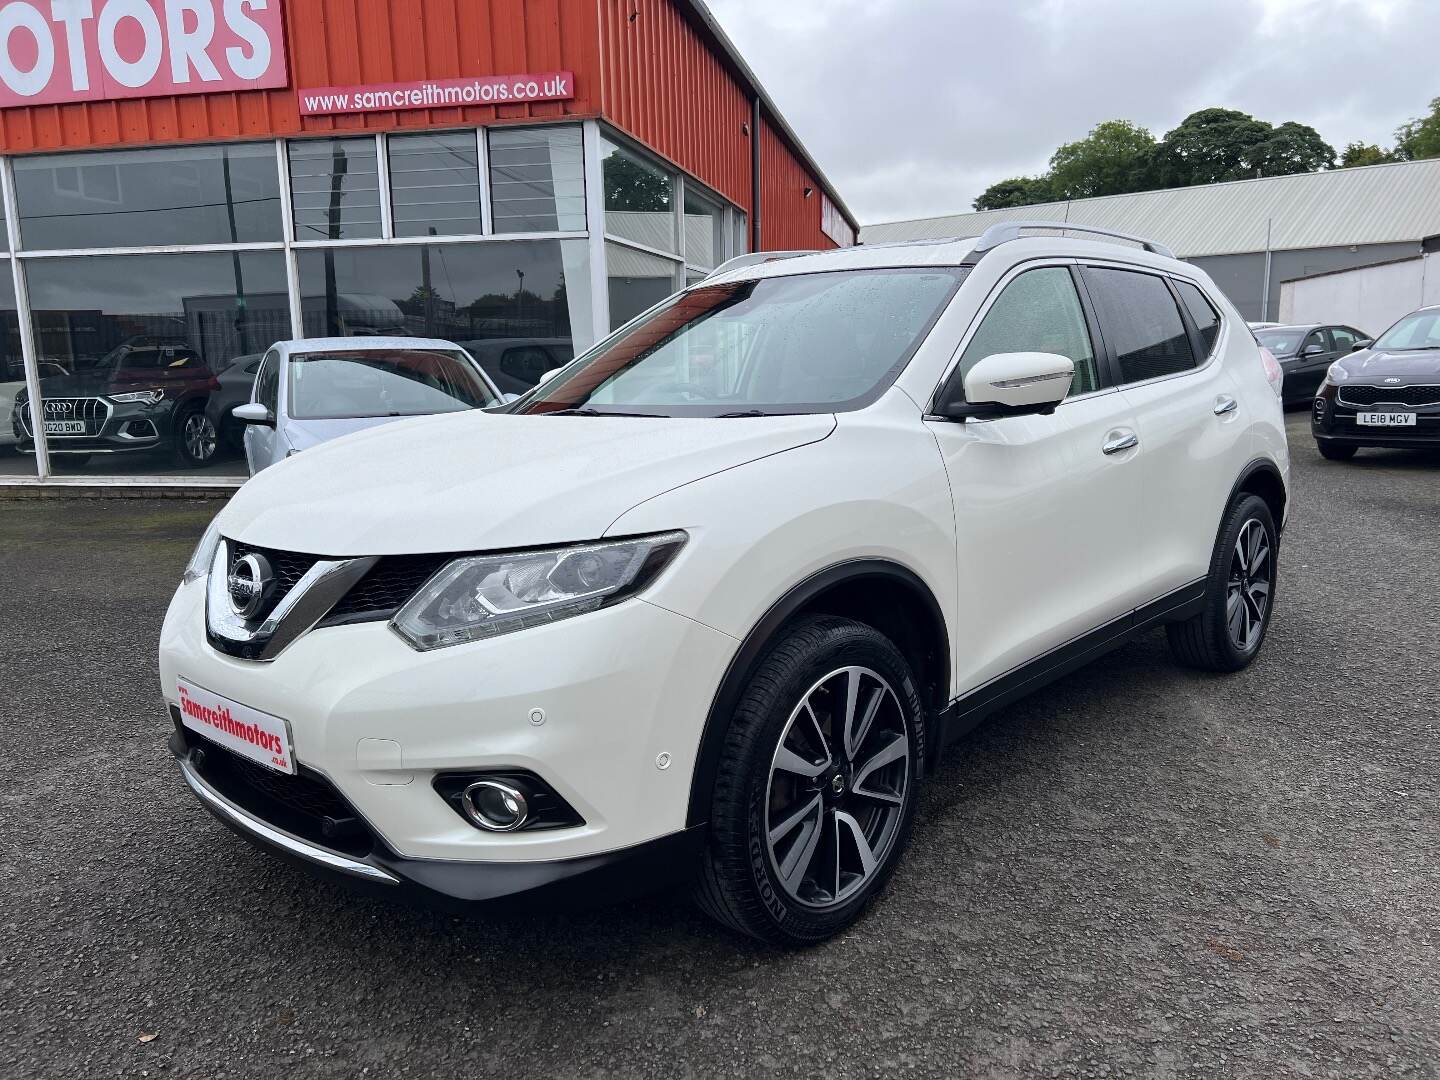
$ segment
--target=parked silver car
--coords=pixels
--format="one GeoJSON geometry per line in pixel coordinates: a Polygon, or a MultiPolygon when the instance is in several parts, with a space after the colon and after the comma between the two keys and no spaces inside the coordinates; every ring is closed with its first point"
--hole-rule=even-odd
{"type": "Polygon", "coordinates": [[[505,400],[471,356],[457,344],[445,340],[397,337],[291,339],[272,345],[261,361],[250,402],[233,408],[233,417],[245,424],[244,447],[251,476],[293,454],[341,436],[408,417],[488,407],[505,400]]]}

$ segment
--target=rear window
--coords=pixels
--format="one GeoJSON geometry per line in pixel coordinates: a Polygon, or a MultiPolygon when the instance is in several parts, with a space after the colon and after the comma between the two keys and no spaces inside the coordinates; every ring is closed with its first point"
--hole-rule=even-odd
{"type": "Polygon", "coordinates": [[[496,400],[463,354],[428,350],[358,350],[291,355],[289,366],[289,415],[295,419],[348,419],[423,415],[459,411],[491,405],[496,400]]]}
{"type": "Polygon", "coordinates": [[[1163,279],[1150,274],[1106,268],[1089,267],[1085,271],[1086,282],[1105,338],[1115,351],[1121,383],[1133,383],[1182,372],[1198,366],[1191,342],[1173,297],[1163,279]]]}

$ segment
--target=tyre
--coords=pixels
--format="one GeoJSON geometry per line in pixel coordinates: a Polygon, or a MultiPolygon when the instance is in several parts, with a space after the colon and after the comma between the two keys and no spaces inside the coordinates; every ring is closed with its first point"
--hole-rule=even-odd
{"type": "Polygon", "coordinates": [[[183,408],[175,422],[175,457],[178,465],[192,467],[205,467],[215,459],[219,445],[219,438],[213,423],[205,413],[203,405],[195,404],[183,408]]]}
{"type": "Polygon", "coordinates": [[[730,719],[715,782],[709,838],[695,890],[700,907],[723,924],[774,945],[798,946],[822,941],[855,922],[888,880],[908,841],[925,751],[925,718],[915,679],[905,658],[884,635],[864,624],[828,615],[799,619],[779,637],[759,665],[730,719]]]}
{"type": "Polygon", "coordinates": [[[1225,516],[1210,566],[1202,612],[1188,620],[1167,625],[1168,642],[1176,660],[1187,667],[1231,673],[1251,664],[1263,643],[1273,609],[1278,569],[1278,540],[1275,524],[1268,506],[1260,497],[1246,494],[1233,503],[1225,516]]]}
{"type": "Polygon", "coordinates": [[[1356,454],[1358,448],[1353,445],[1338,444],[1322,442],[1317,442],[1318,451],[1324,459],[1332,461],[1347,461],[1352,459],[1356,454]]]}

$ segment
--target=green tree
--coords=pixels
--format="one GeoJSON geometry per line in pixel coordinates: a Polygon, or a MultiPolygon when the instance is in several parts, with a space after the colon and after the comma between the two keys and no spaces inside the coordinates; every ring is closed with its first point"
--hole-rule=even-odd
{"type": "Polygon", "coordinates": [[[1068,199],[1127,193],[1148,188],[1157,142],[1148,130],[1123,119],[1115,119],[1098,124],[1085,138],[1060,146],[1050,160],[1049,185],[1055,197],[1068,199]]]}
{"type": "Polygon", "coordinates": [[[1382,149],[1378,145],[1361,143],[1357,141],[1347,145],[1341,155],[1339,164],[1341,168],[1347,168],[1387,163],[1395,160],[1392,154],[1382,149]]]}
{"type": "Polygon", "coordinates": [[[1053,201],[1057,199],[1047,177],[1017,177],[994,183],[972,202],[972,206],[977,211],[1011,208],[1053,201]]]}
{"type": "Polygon", "coordinates": [[[1209,107],[1190,114],[1174,129],[1166,134],[1157,154],[1156,178],[1163,187],[1177,187],[1247,178],[1258,174],[1254,161],[1258,147],[1271,137],[1274,130],[1271,125],[1236,110],[1209,107]]]}
{"type": "Polygon", "coordinates": [[[605,157],[603,164],[606,209],[615,211],[660,212],[670,209],[672,190],[670,180],[666,174],[648,168],[632,158],[617,152],[605,157]]]}
{"type": "Polygon", "coordinates": [[[1333,147],[1324,141],[1314,128],[1291,121],[1277,126],[1268,138],[1253,148],[1248,164],[1260,176],[1279,176],[1306,173],[1335,168],[1336,153],[1333,147]]]}
{"type": "Polygon", "coordinates": [[[1423,117],[1415,118],[1400,126],[1395,132],[1396,142],[1395,157],[1399,160],[1420,160],[1440,156],[1440,97],[1430,101],[1430,112],[1423,117]]]}

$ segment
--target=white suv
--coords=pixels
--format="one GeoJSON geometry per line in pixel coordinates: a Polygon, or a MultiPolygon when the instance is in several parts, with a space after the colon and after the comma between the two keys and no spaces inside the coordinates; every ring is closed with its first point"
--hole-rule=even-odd
{"type": "Polygon", "coordinates": [[[730,266],[641,316],[506,409],[409,420],[321,446],[264,472],[233,497],[197,548],[163,626],[159,667],[176,726],[170,744],[195,795],[223,821],[258,844],[376,891],[464,903],[577,895],[589,900],[687,880],[711,915],[776,944],[818,941],[853,922],[885,883],[905,847],[920,782],[944,747],[997,707],[1162,624],[1181,663],[1230,672],[1255,658],[1271,615],[1289,472],[1277,369],[1209,278],[1155,245],[1023,235],[1033,225],[1006,225],[976,239],[837,251],[730,266]]]}

